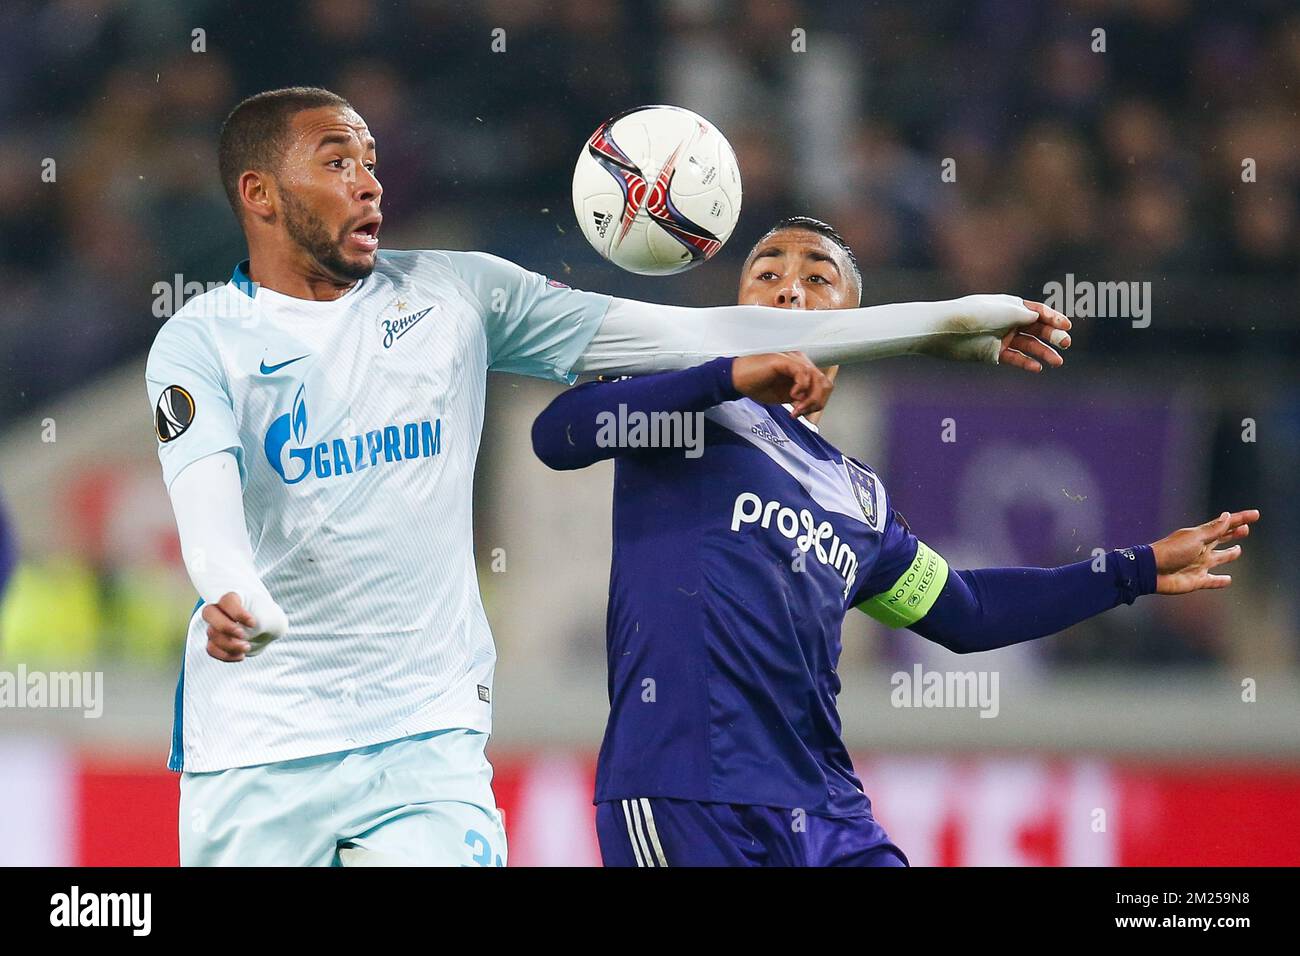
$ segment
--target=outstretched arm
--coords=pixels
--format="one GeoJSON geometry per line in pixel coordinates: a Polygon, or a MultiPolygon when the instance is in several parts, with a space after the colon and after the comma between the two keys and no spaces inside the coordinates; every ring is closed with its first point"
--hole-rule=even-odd
{"type": "Polygon", "coordinates": [[[491,370],[573,381],[578,373],[640,375],[692,367],[718,357],[802,351],[819,367],[913,353],[964,361],[1001,363],[1035,372],[1063,361],[1053,346],[1068,349],[1070,320],[1048,306],[1009,295],[971,295],[947,301],[910,303],[841,310],[805,311],[752,306],[690,308],[641,302],[575,290],[497,257],[481,253],[424,252],[433,261],[453,271],[470,302],[478,305],[486,336],[488,365],[491,370]]]}
{"type": "Polygon", "coordinates": [[[1105,556],[1055,568],[1001,568],[951,571],[935,605],[925,617],[910,626],[912,631],[959,654],[995,649],[1053,634],[1123,603],[1132,604],[1139,596],[1155,592],[1157,572],[1150,546],[1108,552],[1105,556]]]}
{"type": "Polygon", "coordinates": [[[613,298],[596,334],[573,366],[575,372],[614,374],[642,374],[697,365],[717,356],[801,350],[818,366],[864,361],[911,353],[964,361],[1003,362],[1032,371],[1040,371],[1043,364],[1060,365],[1063,361],[1052,345],[1068,348],[1070,320],[1049,307],[1007,295],[972,295],[954,300],[873,306],[866,308],[806,312],[756,306],[685,308],[613,298]]]}
{"type": "Polygon", "coordinates": [[[1176,594],[1227,587],[1232,579],[1210,571],[1241,556],[1241,545],[1217,548],[1245,537],[1260,512],[1253,510],[1224,514],[1200,526],[1179,530],[1151,545],[1111,551],[1101,560],[1087,560],[1057,568],[1008,568],[950,571],[942,558],[918,540],[914,557],[891,588],[859,605],[867,614],[894,626],[903,626],[958,653],[985,651],[1050,635],[1123,603],[1132,604],[1140,595],[1155,593],[1176,594]]]}

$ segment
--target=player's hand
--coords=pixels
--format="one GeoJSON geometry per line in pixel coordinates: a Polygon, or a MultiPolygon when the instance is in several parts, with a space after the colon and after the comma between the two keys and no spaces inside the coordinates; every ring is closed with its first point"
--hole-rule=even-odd
{"type": "Polygon", "coordinates": [[[260,652],[271,641],[282,636],[287,630],[287,620],[283,611],[268,598],[258,603],[267,606],[259,608],[258,618],[245,608],[240,595],[230,591],[215,604],[205,604],[201,615],[207,624],[207,652],[211,657],[224,662],[239,662],[260,652]]]}
{"type": "Polygon", "coordinates": [[[1202,589],[1217,589],[1231,585],[1231,575],[1210,573],[1211,569],[1235,560],[1242,554],[1240,544],[1219,548],[1246,537],[1250,531],[1250,525],[1259,519],[1259,510],[1247,510],[1234,513],[1225,513],[1199,526],[1181,529],[1152,544],[1157,568],[1157,594],[1183,594],[1202,589]]]}
{"type": "Polygon", "coordinates": [[[1030,324],[1011,329],[1001,339],[1001,350],[998,355],[998,362],[1035,373],[1041,372],[1044,364],[1059,368],[1065,361],[1053,345],[1067,350],[1072,342],[1068,332],[1072,325],[1070,318],[1042,303],[1022,299],[1022,304],[1038,317],[1030,324]]]}
{"type": "Polygon", "coordinates": [[[732,367],[733,387],[742,394],[763,404],[792,404],[795,418],[823,410],[833,388],[832,381],[801,352],[785,352],[744,356],[734,359],[732,367]]]}
{"type": "Polygon", "coordinates": [[[1059,367],[1064,361],[1056,348],[1065,349],[1071,345],[1069,318],[1043,304],[1009,295],[967,295],[952,302],[952,312],[941,329],[921,342],[917,348],[921,353],[952,360],[1000,363],[1033,372],[1041,371],[1044,363],[1059,367]]]}

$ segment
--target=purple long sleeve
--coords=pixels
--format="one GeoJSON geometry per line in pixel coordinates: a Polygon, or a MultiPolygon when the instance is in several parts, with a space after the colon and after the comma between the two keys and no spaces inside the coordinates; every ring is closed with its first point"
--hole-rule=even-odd
{"type": "Polygon", "coordinates": [[[579,469],[630,450],[599,441],[602,415],[652,414],[658,412],[699,412],[724,402],[741,398],[732,383],[732,358],[724,357],[687,369],[607,382],[590,382],[570,389],[559,395],[535,420],[532,431],[534,453],[549,467],[558,470],[579,469]]]}
{"type": "MultiPolygon", "coordinates": [[[[1155,557],[1149,545],[1107,552],[1102,570],[1094,572],[1092,559],[1055,568],[994,568],[950,571],[938,598],[925,616],[909,629],[960,654],[990,650],[1053,634],[1109,609],[1156,590],[1155,557]]],[[[697,412],[740,397],[731,381],[732,358],[720,358],[694,368],[608,382],[590,382],[563,392],[537,417],[532,430],[533,447],[540,460],[555,470],[573,470],[620,455],[645,452],[599,440],[603,419],[640,413],[697,412]]],[[[891,512],[878,559],[853,604],[889,589],[917,554],[918,541],[904,522],[891,512]]]]}
{"type": "Polygon", "coordinates": [[[1123,603],[1130,604],[1140,595],[1155,593],[1157,574],[1153,550],[1146,545],[1107,552],[1103,571],[1094,571],[1091,559],[1055,568],[998,568],[952,571],[932,609],[909,629],[956,652],[969,653],[994,649],[1050,635],[1123,603]]]}

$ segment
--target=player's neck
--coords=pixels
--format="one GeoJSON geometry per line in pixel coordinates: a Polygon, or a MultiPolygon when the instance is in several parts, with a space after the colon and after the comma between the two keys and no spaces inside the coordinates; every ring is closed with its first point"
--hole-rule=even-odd
{"type": "Polygon", "coordinates": [[[260,288],[265,288],[286,296],[312,301],[333,301],[343,296],[355,285],[357,280],[342,280],[324,273],[316,264],[301,253],[296,254],[255,248],[250,242],[249,278],[260,288]]]}
{"type": "MultiPolygon", "coordinates": [[[[809,414],[803,417],[810,423],[814,425],[819,425],[821,419],[825,409],[809,414]]],[[[838,374],[839,366],[835,365],[823,370],[833,384],[838,374]]]]}

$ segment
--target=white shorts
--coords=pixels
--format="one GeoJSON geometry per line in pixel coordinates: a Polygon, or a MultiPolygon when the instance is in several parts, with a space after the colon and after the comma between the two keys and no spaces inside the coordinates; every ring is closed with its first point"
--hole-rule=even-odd
{"type": "Polygon", "coordinates": [[[182,866],[327,866],[350,865],[445,866],[504,866],[507,856],[504,826],[491,789],[492,769],[484,754],[488,734],[464,729],[431,732],[357,749],[293,760],[205,773],[182,773],[180,791],[180,861],[182,866]]]}

